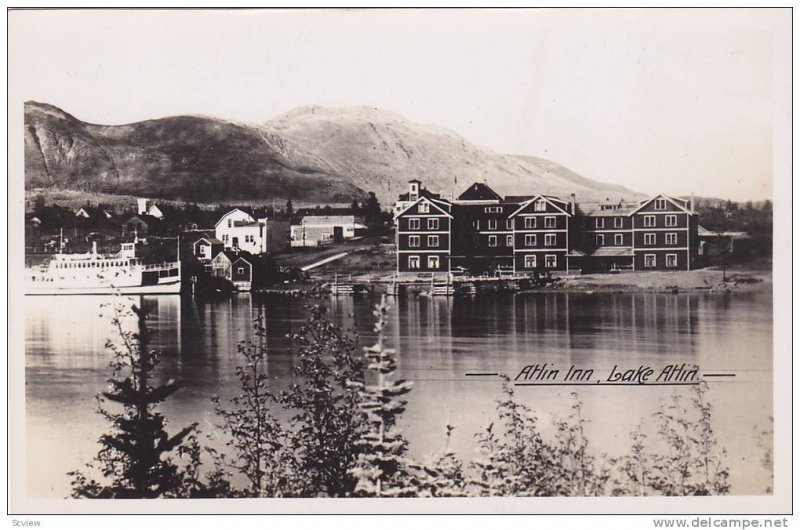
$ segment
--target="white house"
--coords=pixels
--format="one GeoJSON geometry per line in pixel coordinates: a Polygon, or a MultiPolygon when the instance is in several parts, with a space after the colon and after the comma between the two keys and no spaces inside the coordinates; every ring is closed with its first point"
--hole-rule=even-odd
{"type": "Polygon", "coordinates": [[[143,198],[137,198],[137,215],[149,215],[155,218],[159,219],[163,219],[164,215],[160,208],[154,203],[150,203],[149,199],[143,198]]]}
{"type": "Polygon", "coordinates": [[[295,247],[316,246],[352,239],[365,233],[367,229],[361,218],[353,215],[342,215],[340,216],[307,216],[303,217],[300,224],[291,226],[291,246],[295,247]]]}
{"type": "Polygon", "coordinates": [[[237,208],[222,216],[215,226],[215,237],[221,241],[225,249],[231,249],[240,250],[256,254],[279,252],[285,248],[288,235],[288,223],[270,220],[266,218],[255,220],[249,213],[237,208]]]}

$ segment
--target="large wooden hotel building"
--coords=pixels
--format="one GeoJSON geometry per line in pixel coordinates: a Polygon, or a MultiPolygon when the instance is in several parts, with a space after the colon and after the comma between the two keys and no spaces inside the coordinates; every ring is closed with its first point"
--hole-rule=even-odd
{"type": "Polygon", "coordinates": [[[577,272],[608,272],[622,270],[689,270],[694,266],[699,246],[697,216],[694,211],[693,201],[660,195],[634,203],[576,203],[574,194],[567,199],[543,195],[502,198],[484,183],[474,183],[455,200],[446,200],[424,188],[419,180],[411,180],[407,193],[401,195],[395,206],[397,265],[398,273],[447,272],[535,274],[577,272]]]}

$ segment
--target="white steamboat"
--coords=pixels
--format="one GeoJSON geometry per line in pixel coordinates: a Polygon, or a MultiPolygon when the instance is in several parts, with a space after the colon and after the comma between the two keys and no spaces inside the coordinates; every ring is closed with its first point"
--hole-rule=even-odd
{"type": "Polygon", "coordinates": [[[136,256],[136,243],[122,243],[119,253],[108,255],[98,254],[95,242],[91,252],[80,254],[69,254],[57,253],[49,262],[39,266],[26,269],[26,295],[96,294],[165,294],[180,293],[181,284],[180,260],[153,264],[146,264],[136,256]]]}

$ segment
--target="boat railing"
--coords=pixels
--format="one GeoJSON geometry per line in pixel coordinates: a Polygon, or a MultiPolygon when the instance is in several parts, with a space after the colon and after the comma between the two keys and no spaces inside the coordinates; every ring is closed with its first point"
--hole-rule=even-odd
{"type": "Polygon", "coordinates": [[[177,267],[177,262],[163,262],[159,263],[153,264],[148,264],[142,265],[143,270],[158,270],[177,267]]]}

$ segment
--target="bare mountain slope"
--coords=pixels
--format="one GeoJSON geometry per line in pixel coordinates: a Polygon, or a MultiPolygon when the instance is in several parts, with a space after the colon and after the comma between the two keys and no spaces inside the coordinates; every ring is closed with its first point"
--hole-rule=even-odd
{"type": "Polygon", "coordinates": [[[26,187],[60,189],[209,202],[252,202],[291,198],[298,202],[347,202],[372,190],[386,206],[406,189],[408,179],[420,178],[430,190],[445,194],[458,193],[475,181],[486,181],[501,194],[524,194],[545,193],[566,196],[574,192],[580,201],[638,197],[636,193],[621,187],[592,181],[546,159],[499,154],[467,142],[464,138],[443,128],[411,122],[396,114],[364,106],[345,109],[301,107],[259,126],[199,116],[177,116],[118,126],[88,124],[54,106],[29,101],[25,106],[26,187]]]}

